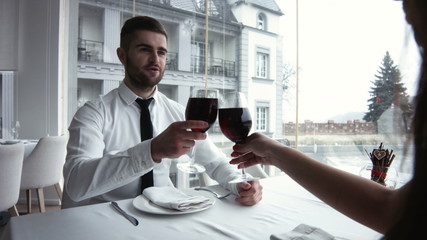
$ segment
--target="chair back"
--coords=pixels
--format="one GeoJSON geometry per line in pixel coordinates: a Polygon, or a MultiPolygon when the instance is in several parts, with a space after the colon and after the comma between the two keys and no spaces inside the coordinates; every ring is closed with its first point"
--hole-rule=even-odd
{"type": "Polygon", "coordinates": [[[68,138],[67,136],[45,136],[39,140],[33,151],[28,156],[24,161],[22,171],[21,189],[27,189],[42,188],[53,185],[61,181],[62,173],[62,168],[65,161],[66,153],[66,146],[68,138]]]}
{"type": "Polygon", "coordinates": [[[0,211],[6,210],[14,206],[18,201],[20,189],[21,176],[22,170],[24,151],[24,143],[16,143],[18,144],[6,145],[0,145],[0,211]]]}

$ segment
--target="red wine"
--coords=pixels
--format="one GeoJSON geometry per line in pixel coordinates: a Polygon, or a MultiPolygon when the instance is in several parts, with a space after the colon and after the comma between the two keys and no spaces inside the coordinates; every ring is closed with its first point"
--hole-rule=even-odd
{"type": "Polygon", "coordinates": [[[240,142],[247,137],[252,125],[252,120],[248,108],[220,108],[219,111],[219,122],[221,130],[226,137],[232,141],[237,143],[240,142]]]}
{"type": "Polygon", "coordinates": [[[217,117],[218,109],[218,99],[214,98],[189,98],[186,108],[185,115],[187,120],[200,120],[205,121],[209,123],[209,127],[205,129],[192,129],[192,131],[202,132],[206,132],[214,123],[217,117]]]}

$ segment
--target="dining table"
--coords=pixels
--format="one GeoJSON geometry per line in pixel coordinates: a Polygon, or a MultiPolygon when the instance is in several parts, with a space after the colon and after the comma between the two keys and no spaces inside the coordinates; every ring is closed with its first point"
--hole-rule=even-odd
{"type": "Polygon", "coordinates": [[[0,139],[0,145],[9,145],[19,143],[23,143],[24,145],[24,159],[26,159],[34,149],[38,142],[38,140],[28,139],[0,139]]]}
{"type": "MultiPolygon", "coordinates": [[[[35,213],[11,218],[8,223],[0,233],[0,239],[5,240],[44,239],[42,240],[59,239],[63,240],[72,239],[100,239],[104,240],[115,239],[162,239],[187,240],[191,239],[216,240],[227,239],[240,240],[254,239],[258,240],[269,239],[273,234],[278,235],[289,232],[299,225],[304,224],[323,230],[339,239],[369,240],[381,238],[381,234],[347,217],[323,202],[303,188],[283,172],[281,175],[259,179],[263,189],[263,198],[259,203],[253,206],[245,206],[235,201],[236,195],[231,195],[222,199],[214,198],[211,206],[205,209],[191,212],[167,211],[159,211],[148,208],[142,208],[140,204],[141,196],[136,198],[117,201],[118,205],[125,211],[137,219],[139,223],[136,227],[124,217],[117,212],[109,202],[41,213],[35,213]]],[[[205,191],[197,191],[193,188],[179,189],[189,194],[213,197],[212,193],[205,191]]],[[[226,190],[217,184],[208,187],[220,194],[224,194],[226,190]]]]}

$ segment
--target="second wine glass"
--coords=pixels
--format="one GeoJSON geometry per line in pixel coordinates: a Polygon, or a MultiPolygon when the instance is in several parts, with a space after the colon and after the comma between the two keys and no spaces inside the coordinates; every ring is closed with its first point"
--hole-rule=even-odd
{"type": "MultiPolygon", "coordinates": [[[[240,143],[244,141],[248,135],[250,131],[252,124],[252,120],[244,94],[240,92],[233,92],[224,94],[224,100],[219,109],[219,122],[220,128],[223,134],[230,140],[235,143],[240,143]]],[[[236,183],[250,181],[255,179],[255,178],[248,176],[245,172],[244,168],[242,168],[242,175],[238,178],[231,181],[231,183],[236,183]]]]}
{"type": "MultiPolygon", "coordinates": [[[[205,121],[209,123],[209,127],[205,129],[191,129],[191,131],[201,132],[205,132],[213,125],[216,120],[218,111],[218,90],[210,88],[195,88],[192,92],[190,97],[188,100],[185,113],[186,120],[200,120],[205,121]]],[[[178,163],[177,168],[185,172],[190,173],[200,173],[206,170],[203,166],[194,162],[195,148],[194,146],[188,155],[190,159],[190,162],[178,163]]]]}

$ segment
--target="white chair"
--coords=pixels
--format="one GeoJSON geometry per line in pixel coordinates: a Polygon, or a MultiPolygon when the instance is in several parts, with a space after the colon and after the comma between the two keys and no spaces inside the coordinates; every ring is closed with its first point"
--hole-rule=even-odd
{"type": "Polygon", "coordinates": [[[11,216],[19,216],[16,206],[19,196],[21,177],[23,161],[24,151],[24,147],[23,143],[18,143],[11,145],[0,145],[0,211],[8,210],[11,216]]]}
{"type": "MultiPolygon", "coordinates": [[[[246,172],[247,173],[254,177],[259,178],[259,179],[268,177],[268,176],[265,172],[260,166],[261,165],[255,165],[244,169],[246,172]]],[[[199,185],[202,186],[208,186],[218,184],[215,180],[211,179],[205,172],[203,173],[198,174],[199,181],[199,185]]]]}
{"type": "Polygon", "coordinates": [[[67,136],[45,136],[39,140],[33,151],[30,154],[24,161],[22,171],[21,190],[26,190],[27,204],[27,212],[31,214],[31,189],[36,189],[40,212],[45,212],[45,204],[43,188],[54,185],[60,200],[62,200],[62,190],[59,183],[62,178],[62,170],[66,155],[66,146],[68,138],[67,136]]]}

